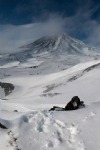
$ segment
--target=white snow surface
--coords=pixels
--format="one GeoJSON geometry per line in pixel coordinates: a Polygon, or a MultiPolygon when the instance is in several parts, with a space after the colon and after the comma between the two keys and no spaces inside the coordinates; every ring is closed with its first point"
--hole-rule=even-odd
{"type": "MultiPolygon", "coordinates": [[[[42,59],[39,59],[40,56],[35,58],[30,58],[25,61],[21,62],[19,61],[7,62],[0,66],[0,82],[9,83],[13,84],[15,88],[8,96],[5,96],[4,89],[0,87],[0,125],[2,124],[8,128],[3,130],[0,126],[0,150],[100,150],[100,134],[99,130],[100,120],[100,59],[88,59],[88,57],[82,57],[82,60],[78,63],[67,68],[66,63],[62,66],[58,66],[62,63],[49,58],[48,56],[48,62],[47,59],[48,53],[45,53],[45,57],[41,55],[42,59]],[[85,107],[77,110],[69,111],[49,111],[50,108],[54,106],[64,107],[70,101],[73,96],[78,96],[85,103],[85,107]]],[[[60,37],[55,45],[54,49],[58,49],[57,48],[60,42],[60,37]]],[[[73,57],[76,55],[71,55],[68,59],[72,58],[72,61],[76,60],[73,57]]],[[[64,60],[64,55],[60,59],[64,60]]],[[[87,53],[87,49],[84,49],[86,53],[87,53]]]]}
{"type": "MultiPolygon", "coordinates": [[[[99,129],[100,119],[100,91],[99,93],[100,85],[100,60],[94,60],[87,62],[78,64],[68,69],[47,75],[33,75],[15,76],[12,71],[12,76],[4,76],[0,82],[4,82],[11,83],[15,86],[15,90],[8,96],[7,96],[5,101],[1,99],[0,104],[0,122],[9,129],[4,129],[0,128],[0,150],[50,150],[67,150],[95,150],[93,149],[100,150],[100,141],[99,143],[100,135],[99,129]],[[54,105],[64,107],[67,103],[74,95],[79,95],[80,99],[84,101],[87,107],[77,110],[73,111],[48,111],[54,105]],[[17,110],[18,112],[14,111],[17,110]]],[[[13,63],[5,65],[11,67],[19,63],[13,63]]],[[[20,66],[24,68],[24,65],[20,66]]]]}

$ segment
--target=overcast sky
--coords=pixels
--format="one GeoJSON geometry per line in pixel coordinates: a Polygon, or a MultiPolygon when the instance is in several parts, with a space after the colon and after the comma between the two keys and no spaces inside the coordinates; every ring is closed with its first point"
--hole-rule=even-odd
{"type": "Polygon", "coordinates": [[[0,52],[5,52],[9,51],[10,48],[12,52],[18,46],[23,45],[23,44],[36,39],[46,34],[61,32],[65,32],[70,35],[83,41],[91,45],[95,46],[100,47],[100,1],[98,0],[0,0],[0,52]]]}

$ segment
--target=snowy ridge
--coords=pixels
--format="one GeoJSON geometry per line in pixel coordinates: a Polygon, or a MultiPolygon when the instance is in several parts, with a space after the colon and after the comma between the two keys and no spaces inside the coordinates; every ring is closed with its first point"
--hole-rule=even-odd
{"type": "Polygon", "coordinates": [[[77,76],[81,77],[80,76],[86,68],[87,70],[88,68],[94,66],[92,65],[96,65],[100,64],[100,63],[99,59],[98,61],[93,61],[85,63],[82,63],[75,66],[66,70],[51,74],[47,75],[31,76],[30,75],[22,77],[8,77],[1,81],[6,82],[12,83],[12,84],[16,86],[14,87],[19,87],[18,94],[17,91],[15,91],[16,93],[15,92],[14,96],[12,92],[13,97],[13,99],[15,94],[15,98],[17,93],[17,97],[21,98],[25,98],[25,96],[28,97],[28,96],[33,97],[37,97],[43,94],[43,93],[47,93],[53,89],[54,88],[55,90],[56,86],[57,86],[71,80],[74,77],[72,76],[77,76]],[[36,91],[40,91],[40,93],[38,92],[36,91]],[[33,91],[35,92],[32,92],[33,91]]]}
{"type": "Polygon", "coordinates": [[[37,52],[37,54],[41,53],[45,51],[53,52],[53,51],[55,52],[60,50],[62,52],[66,52],[68,54],[73,54],[77,52],[77,53],[81,53],[81,54],[85,52],[81,49],[86,48],[90,49],[91,52],[92,48],[90,48],[85,44],[82,42],[71,37],[64,33],[60,35],[58,35],[60,34],[46,37],[43,37],[39,39],[32,43],[25,46],[22,46],[21,49],[28,51],[30,51],[34,53],[35,50],[35,55],[37,52]]]}
{"type": "Polygon", "coordinates": [[[53,50],[57,49],[59,44],[60,44],[61,40],[61,37],[58,37],[58,41],[56,41],[55,45],[53,49],[53,50]]]}
{"type": "Polygon", "coordinates": [[[2,87],[0,89],[0,150],[67,150],[100,150],[100,134],[99,130],[100,122],[100,55],[95,52],[94,49],[90,48],[80,41],[72,38],[65,34],[46,37],[44,37],[32,43],[25,45],[21,47],[22,51],[12,54],[8,55],[0,56],[0,82],[7,83],[14,85],[14,90],[8,95],[5,96],[2,87]],[[77,110],[71,111],[49,111],[51,107],[55,106],[64,107],[70,101],[73,96],[78,96],[85,103],[85,107],[77,110]],[[3,130],[2,125],[8,128],[3,130]]]}
{"type": "MultiPolygon", "coordinates": [[[[87,56],[91,57],[93,56],[97,57],[97,55],[100,55],[95,51],[97,50],[88,46],[82,42],[67,35],[68,34],[63,33],[63,34],[44,37],[41,38],[32,43],[22,46],[19,49],[21,50],[18,52],[13,54],[13,53],[8,56],[5,55],[5,56],[0,57],[0,64],[4,64],[6,63],[15,61],[24,62],[29,59],[38,57],[39,59],[43,59],[44,56],[45,58],[45,60],[49,58],[58,60],[63,57],[64,60],[67,60],[70,55],[72,56],[69,58],[72,58],[74,54],[74,57],[77,57],[77,61],[79,60],[78,56],[81,57],[87,56]],[[45,56],[46,53],[46,58],[45,56]]],[[[51,61],[52,63],[52,60],[51,61]]],[[[72,61],[73,63],[73,60],[72,61]]]]}

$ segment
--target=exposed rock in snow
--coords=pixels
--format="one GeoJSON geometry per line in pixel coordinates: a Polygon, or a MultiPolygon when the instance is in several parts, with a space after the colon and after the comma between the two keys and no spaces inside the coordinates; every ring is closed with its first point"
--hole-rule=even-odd
{"type": "Polygon", "coordinates": [[[6,125],[5,127],[1,122],[0,124],[0,128],[5,129],[7,129],[6,125]]]}
{"type": "Polygon", "coordinates": [[[14,85],[10,83],[8,83],[0,82],[0,86],[3,90],[4,89],[5,96],[9,95],[14,89],[14,85]]]}

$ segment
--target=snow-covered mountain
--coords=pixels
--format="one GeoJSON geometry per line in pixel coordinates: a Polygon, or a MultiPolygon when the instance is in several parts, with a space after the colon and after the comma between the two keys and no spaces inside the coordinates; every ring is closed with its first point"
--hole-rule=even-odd
{"type": "MultiPolygon", "coordinates": [[[[15,58],[20,59],[18,60],[22,60],[22,58],[26,59],[30,57],[38,56],[42,54],[49,53],[49,55],[56,56],[60,57],[60,55],[88,55],[91,54],[92,56],[94,52],[95,54],[96,49],[93,48],[88,46],[82,42],[67,35],[68,34],[62,33],[64,34],[58,34],[56,35],[43,37],[39,39],[34,42],[27,45],[25,45],[21,47],[20,46],[21,53],[17,53],[15,56],[15,58]]],[[[14,54],[10,55],[14,57],[14,54]]]]}
{"type": "Polygon", "coordinates": [[[84,61],[93,59],[97,59],[99,56],[99,55],[96,50],[96,48],[93,48],[88,46],[82,42],[67,35],[68,34],[62,33],[64,34],[60,34],[49,36],[43,37],[39,39],[34,42],[27,45],[22,46],[19,48],[20,50],[19,52],[13,53],[9,55],[5,55],[0,57],[0,63],[2,66],[7,64],[5,63],[12,63],[20,67],[24,65],[24,66],[29,67],[37,68],[38,66],[41,67],[38,69],[42,71],[40,72],[48,73],[48,67],[52,69],[49,69],[50,72],[62,70],[84,61]],[[37,65],[37,63],[34,62],[38,62],[39,65],[37,65]],[[47,72],[46,70],[47,67],[47,72]]]}
{"type": "Polygon", "coordinates": [[[29,51],[29,50],[34,52],[37,53],[46,52],[44,51],[53,52],[53,51],[56,52],[56,51],[65,52],[65,50],[68,54],[72,54],[77,52],[78,53],[82,53],[82,50],[85,46],[86,48],[86,45],[80,41],[76,40],[65,34],[61,34],[63,35],[56,35],[45,37],[43,37],[28,45],[20,47],[23,49],[23,48],[29,51]]]}
{"type": "Polygon", "coordinates": [[[94,48],[90,48],[82,42],[78,40],[72,38],[65,34],[53,36],[48,37],[44,37],[30,44],[20,47],[20,52],[15,53],[8,55],[1,55],[0,58],[0,150],[57,150],[95,150],[93,149],[100,150],[100,133],[99,131],[100,117],[100,60],[99,53],[96,52],[94,48]],[[48,111],[53,105],[64,107],[70,101],[72,97],[77,95],[86,104],[85,108],[80,109],[72,111],[56,111],[52,112],[48,111]]]}

